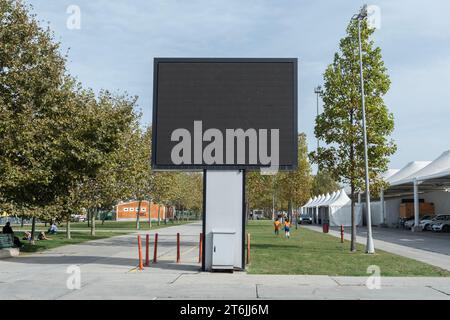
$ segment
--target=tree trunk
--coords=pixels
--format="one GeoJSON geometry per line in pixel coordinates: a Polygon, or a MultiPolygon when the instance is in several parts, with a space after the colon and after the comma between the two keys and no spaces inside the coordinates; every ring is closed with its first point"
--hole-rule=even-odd
{"type": "Polygon", "coordinates": [[[158,226],[160,226],[160,205],[158,205],[158,226]]]}
{"type": "Polygon", "coordinates": [[[151,214],[151,212],[152,203],[150,200],[149,202],[148,215],[149,229],[153,228],[152,227],[151,214]]]}
{"type": "Polygon", "coordinates": [[[292,221],[292,200],[290,199],[288,203],[288,218],[291,223],[292,221]]]}
{"type": "Polygon", "coordinates": [[[96,218],[96,214],[98,211],[97,207],[94,212],[93,210],[91,213],[91,220],[92,218],[91,225],[91,236],[95,236],[96,234],[96,227],[95,222],[96,218]]]}
{"type": "Polygon", "coordinates": [[[22,216],[21,219],[21,228],[23,228],[24,224],[24,216],[22,216]]]}
{"type": "Polygon", "coordinates": [[[354,197],[355,190],[353,182],[351,185],[351,223],[352,227],[351,232],[351,249],[350,247],[351,252],[356,252],[356,222],[355,203],[355,195],[354,197]]]}
{"type": "Polygon", "coordinates": [[[33,215],[32,222],[31,237],[30,243],[33,244],[34,244],[35,228],[35,218],[33,215]]]}
{"type": "Polygon", "coordinates": [[[87,220],[88,228],[90,228],[91,211],[93,209],[88,209],[87,214],[87,220]]]}
{"type": "Polygon", "coordinates": [[[141,204],[142,200],[139,200],[138,205],[138,209],[136,215],[136,229],[139,230],[140,228],[140,216],[141,204]]]}
{"type": "Polygon", "coordinates": [[[71,235],[70,222],[71,224],[70,219],[70,213],[67,218],[66,234],[66,237],[67,239],[71,239],[71,235]]]}
{"type": "Polygon", "coordinates": [[[165,206],[165,211],[164,220],[164,224],[167,225],[167,217],[169,210],[169,206],[165,206]]]}

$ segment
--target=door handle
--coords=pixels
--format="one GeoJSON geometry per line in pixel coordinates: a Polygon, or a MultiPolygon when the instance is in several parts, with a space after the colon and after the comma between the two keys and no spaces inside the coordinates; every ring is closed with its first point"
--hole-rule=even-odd
{"type": "Polygon", "coordinates": [[[216,246],[214,246],[213,251],[215,254],[216,250],[216,246]]]}

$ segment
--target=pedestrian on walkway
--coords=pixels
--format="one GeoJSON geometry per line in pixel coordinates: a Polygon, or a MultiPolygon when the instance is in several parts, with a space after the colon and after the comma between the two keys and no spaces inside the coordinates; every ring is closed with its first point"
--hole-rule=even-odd
{"type": "Polygon", "coordinates": [[[285,232],[285,236],[286,238],[290,238],[290,227],[291,225],[288,219],[285,220],[284,228],[285,232]]]}

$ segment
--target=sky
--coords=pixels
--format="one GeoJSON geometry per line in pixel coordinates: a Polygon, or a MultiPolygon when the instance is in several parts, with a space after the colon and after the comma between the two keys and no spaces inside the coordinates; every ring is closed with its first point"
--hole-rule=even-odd
{"type": "MultiPolygon", "coordinates": [[[[55,38],[62,43],[62,50],[69,53],[68,70],[86,86],[98,91],[102,89],[139,96],[139,107],[143,114],[142,123],[150,125],[152,113],[152,97],[153,57],[295,57],[299,59],[299,95],[298,118],[299,132],[307,133],[309,149],[315,149],[314,125],[316,106],[314,87],[323,83],[323,71],[331,62],[350,19],[365,2],[354,0],[246,0],[155,0],[26,0],[43,24],[48,24],[55,33],[55,38]],[[68,28],[67,24],[74,16],[69,7],[75,5],[80,9],[80,29],[68,28]]],[[[448,16],[450,4],[449,0],[385,0],[369,3],[380,7],[381,27],[374,35],[375,44],[380,47],[393,85],[384,100],[395,119],[395,130],[392,136],[398,146],[398,152],[391,157],[390,168],[401,168],[412,160],[433,160],[450,148],[450,20],[448,16]]]]}

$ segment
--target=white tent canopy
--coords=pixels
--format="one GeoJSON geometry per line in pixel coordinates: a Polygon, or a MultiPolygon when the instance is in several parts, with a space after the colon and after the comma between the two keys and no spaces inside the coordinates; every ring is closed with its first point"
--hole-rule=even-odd
{"type": "Polygon", "coordinates": [[[414,161],[409,163],[395,174],[387,178],[387,182],[391,185],[395,185],[400,181],[404,180],[404,179],[413,175],[431,163],[431,161],[414,161]]]}
{"type": "MultiPolygon", "coordinates": [[[[303,208],[312,208],[311,212],[315,217],[323,222],[325,220],[329,222],[331,226],[351,226],[351,201],[344,189],[342,189],[331,194],[321,195],[310,200],[303,208]],[[316,208],[320,208],[320,214],[318,213],[316,208]]],[[[360,225],[362,221],[362,209],[361,205],[355,204],[356,221],[357,225],[360,225]]]]}
{"type": "Polygon", "coordinates": [[[399,169],[389,169],[381,175],[382,179],[386,181],[391,177],[396,174],[401,170],[399,169]]]}
{"type": "Polygon", "coordinates": [[[406,177],[400,180],[395,181],[394,185],[398,185],[408,183],[412,183],[415,179],[419,181],[427,180],[428,177],[438,177],[441,173],[442,177],[448,175],[448,171],[450,170],[450,151],[446,151],[440,156],[435,160],[431,162],[427,165],[406,177]]]}
{"type": "MultiPolygon", "coordinates": [[[[351,226],[351,199],[347,195],[344,188],[338,194],[333,202],[329,204],[329,220],[330,226],[351,226]]],[[[362,225],[362,206],[359,204],[355,204],[356,225],[362,225]]]]}
{"type": "Polygon", "coordinates": [[[330,199],[331,199],[331,195],[329,193],[327,194],[326,194],[322,200],[318,205],[319,207],[326,206],[330,199]]]}

